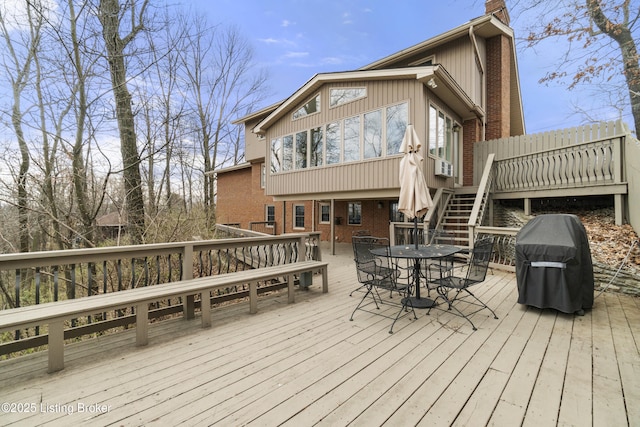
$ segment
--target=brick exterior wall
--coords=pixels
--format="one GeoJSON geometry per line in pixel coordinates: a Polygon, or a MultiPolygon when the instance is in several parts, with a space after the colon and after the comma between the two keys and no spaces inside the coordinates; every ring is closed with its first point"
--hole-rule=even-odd
{"type": "Polygon", "coordinates": [[[472,120],[468,120],[463,123],[463,170],[465,171],[463,177],[463,186],[472,186],[473,184],[474,150],[474,143],[482,140],[482,122],[478,119],[474,119],[472,120]]]}
{"type": "MultiPolygon", "coordinates": [[[[336,201],[334,206],[335,210],[335,217],[340,219],[340,224],[336,224],[335,231],[335,240],[338,242],[351,242],[351,237],[354,232],[358,231],[365,230],[378,237],[389,237],[390,206],[388,201],[368,200],[354,200],[354,202],[360,202],[362,209],[362,225],[348,225],[348,201],[336,201]],[[380,201],[381,207],[377,207],[380,201]]],[[[320,209],[318,204],[317,208],[317,223],[316,230],[322,232],[322,239],[327,241],[330,237],[330,224],[319,224],[320,209]]]]}

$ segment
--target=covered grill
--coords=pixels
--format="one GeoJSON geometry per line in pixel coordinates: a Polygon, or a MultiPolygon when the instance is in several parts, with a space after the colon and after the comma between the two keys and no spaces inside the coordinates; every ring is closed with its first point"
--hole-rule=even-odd
{"type": "Polygon", "coordinates": [[[592,260],[586,230],[577,216],[565,214],[539,215],[527,223],[516,236],[516,276],[519,295],[518,303],[541,308],[551,308],[567,313],[580,313],[593,306],[594,280],[592,260]]]}

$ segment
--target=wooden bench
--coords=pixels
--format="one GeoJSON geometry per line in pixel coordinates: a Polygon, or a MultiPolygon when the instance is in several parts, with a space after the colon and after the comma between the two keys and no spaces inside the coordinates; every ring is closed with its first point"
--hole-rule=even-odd
{"type": "MultiPolygon", "coordinates": [[[[327,262],[315,261],[298,262],[176,282],[126,290],[70,300],[66,300],[4,310],[0,310],[0,332],[36,326],[48,325],[48,372],[54,372],[64,369],[64,320],[91,315],[109,310],[135,306],[136,324],[136,344],[142,347],[148,343],[148,316],[149,304],[154,303],[161,299],[183,296],[184,318],[191,318],[194,311],[195,295],[201,295],[201,301],[209,301],[210,292],[220,288],[249,283],[250,314],[257,313],[257,282],[284,277],[288,287],[288,303],[294,303],[294,274],[321,272],[323,293],[328,292],[327,262]]],[[[202,327],[211,327],[211,304],[202,303],[201,307],[202,327]]]]}

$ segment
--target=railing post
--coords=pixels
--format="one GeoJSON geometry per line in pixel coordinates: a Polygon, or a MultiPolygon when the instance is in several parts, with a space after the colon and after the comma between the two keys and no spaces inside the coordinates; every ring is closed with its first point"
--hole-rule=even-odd
{"type": "MultiPolygon", "coordinates": [[[[182,271],[182,275],[181,280],[188,280],[193,279],[193,243],[185,243],[183,248],[182,271]]],[[[195,318],[195,295],[189,295],[183,298],[183,315],[186,321],[195,318]]]]}

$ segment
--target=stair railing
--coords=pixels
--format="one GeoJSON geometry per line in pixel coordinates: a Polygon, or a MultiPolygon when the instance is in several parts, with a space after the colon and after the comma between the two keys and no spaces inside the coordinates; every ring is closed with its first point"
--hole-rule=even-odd
{"type": "Polygon", "coordinates": [[[489,204],[493,182],[493,172],[492,174],[495,153],[490,153],[487,158],[475,198],[473,207],[468,221],[469,237],[469,245],[470,249],[473,248],[473,244],[475,235],[476,227],[481,226],[483,221],[486,210],[486,208],[489,204]]]}

